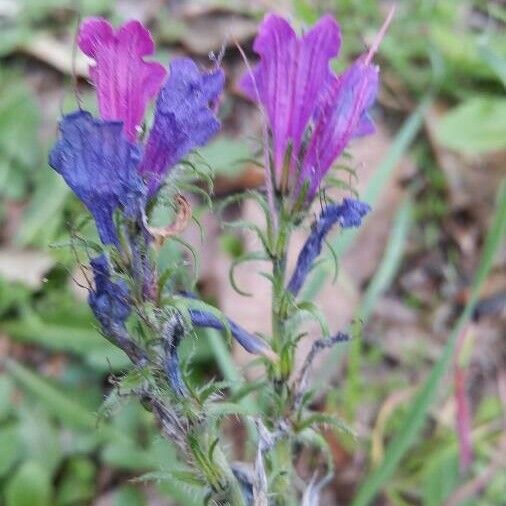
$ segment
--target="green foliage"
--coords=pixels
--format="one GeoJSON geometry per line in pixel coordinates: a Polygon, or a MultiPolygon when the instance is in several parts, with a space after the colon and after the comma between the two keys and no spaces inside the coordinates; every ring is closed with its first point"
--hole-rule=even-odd
{"type": "Polygon", "coordinates": [[[19,80],[19,76],[15,73],[10,73],[5,70],[0,70],[0,195],[4,198],[22,198],[27,190],[27,185],[36,170],[41,163],[41,155],[37,138],[39,119],[38,109],[32,94],[25,84],[19,80]]]}
{"type": "Polygon", "coordinates": [[[444,145],[457,151],[472,154],[481,154],[493,151],[498,151],[506,147],[506,99],[482,96],[477,96],[463,102],[444,116],[437,130],[438,139],[444,145]]]}
{"type": "Polygon", "coordinates": [[[10,481],[5,491],[6,506],[51,506],[52,502],[52,488],[49,474],[42,464],[35,462],[27,461],[20,467],[10,481]]]}
{"type": "Polygon", "coordinates": [[[412,403],[405,417],[402,428],[391,441],[382,464],[369,475],[360,488],[353,502],[353,506],[365,506],[371,503],[380,488],[390,477],[395,471],[405,454],[414,443],[425,422],[428,410],[437,393],[437,388],[447,369],[454,352],[457,337],[468,323],[474,309],[481,288],[491,268],[498,249],[504,242],[506,230],[506,184],[503,184],[498,192],[496,212],[485,241],[479,265],[474,280],[470,298],[464,310],[457,321],[440,357],[432,369],[428,377],[412,403]]]}

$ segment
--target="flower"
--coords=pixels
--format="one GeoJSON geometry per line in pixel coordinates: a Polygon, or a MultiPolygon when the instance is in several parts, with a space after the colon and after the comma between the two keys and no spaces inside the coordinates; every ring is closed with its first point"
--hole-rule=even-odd
{"type": "Polygon", "coordinates": [[[113,218],[113,212],[120,207],[128,218],[136,219],[143,210],[146,192],[145,186],[136,169],[141,157],[140,147],[130,143],[122,134],[122,122],[105,121],[93,118],[88,111],[77,111],[63,117],[59,125],[60,137],[51,151],[49,158],[49,165],[61,175],[69,186],[93,215],[102,243],[120,245],[113,218]]]}
{"type": "Polygon", "coordinates": [[[342,204],[332,204],[327,206],[321,213],[319,219],[313,223],[311,233],[302,248],[297,259],[296,266],[287,287],[288,291],[297,296],[317,258],[321,252],[323,242],[326,236],[335,224],[339,224],[343,228],[356,228],[360,226],[363,218],[370,210],[370,205],[355,199],[345,198],[342,204]]]}
{"type": "Polygon", "coordinates": [[[102,243],[120,245],[113,219],[114,210],[120,209],[128,219],[137,221],[143,228],[145,206],[147,198],[154,195],[170,169],[197,146],[205,145],[221,126],[214,113],[214,106],[224,85],[224,76],[221,68],[202,73],[190,58],[177,58],[172,61],[167,81],[162,85],[166,72],[160,64],[145,61],[143,57],[153,53],[154,45],[149,32],[137,21],[128,22],[116,30],[103,18],[89,18],[82,23],[79,35],[79,47],[96,62],[90,68],[90,76],[97,90],[100,119],[93,118],[89,112],[80,110],[64,116],[60,123],[60,137],[50,153],[49,164],[58,172],[93,215],[102,243]],[[148,101],[158,94],[154,122],[145,145],[138,139],[138,132],[148,101]]]}
{"type": "Polygon", "coordinates": [[[155,113],[154,123],[147,142],[143,159],[138,171],[146,178],[150,193],[154,192],[163,180],[168,167],[172,167],[196,146],[204,145],[219,131],[220,124],[209,106],[216,102],[224,86],[224,73],[220,70],[201,74],[196,64],[189,58],[178,58],[173,61],[170,67],[170,74],[158,97],[155,113]]]}
{"type": "Polygon", "coordinates": [[[189,309],[189,313],[193,327],[211,328],[222,331],[229,330],[231,334],[242,347],[251,354],[257,354],[262,355],[272,361],[276,361],[277,357],[268,344],[259,337],[248,332],[230,319],[226,318],[226,324],[216,316],[210,312],[198,309],[189,309]]]}
{"type": "Polygon", "coordinates": [[[371,63],[373,49],[366,56],[362,56],[343,73],[337,76],[330,70],[330,62],[339,52],[341,38],[339,26],[331,16],[325,16],[308,32],[298,37],[287,21],[280,16],[269,14],[263,21],[254,44],[254,51],[261,57],[257,67],[242,78],[240,85],[243,91],[252,99],[261,103],[266,113],[272,138],[274,180],[278,188],[284,189],[287,185],[295,201],[306,186],[306,203],[314,198],[322,179],[353,137],[369,134],[375,130],[367,113],[374,102],[378,87],[378,68],[371,63]]]}
{"type": "Polygon", "coordinates": [[[153,40],[148,30],[138,21],[129,21],[116,30],[105,19],[93,17],[85,19],[81,25],[78,37],[78,45],[83,52],[94,60],[94,65],[90,65],[90,76],[96,87],[101,119],[122,121],[126,137],[133,143],[137,138],[138,129],[143,119],[145,110],[149,101],[156,96],[167,73],[161,64],[154,62],[146,62],[142,57],[152,55],[155,49],[153,40]]]}

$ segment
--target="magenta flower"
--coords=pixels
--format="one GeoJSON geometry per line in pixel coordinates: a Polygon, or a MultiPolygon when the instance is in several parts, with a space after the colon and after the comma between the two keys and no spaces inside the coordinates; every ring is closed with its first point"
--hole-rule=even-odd
{"type": "Polygon", "coordinates": [[[105,120],[117,120],[123,122],[125,134],[130,142],[135,142],[139,127],[143,120],[146,107],[150,100],[156,96],[167,72],[160,63],[144,61],[143,57],[154,54],[155,45],[149,32],[139,21],[129,21],[115,31],[111,24],[102,18],[88,18],[81,24],[78,40],[79,47],[83,52],[94,60],[95,64],[90,66],[90,76],[96,87],[101,118],[105,120]]]}
{"type": "Polygon", "coordinates": [[[96,61],[89,70],[97,91],[100,119],[93,118],[90,113],[80,110],[65,116],[60,123],[60,138],[51,151],[50,164],[64,179],[93,215],[102,243],[120,245],[114,221],[114,212],[119,208],[127,219],[142,223],[146,199],[154,194],[163,182],[168,171],[193,149],[206,143],[221,127],[213,111],[224,84],[224,73],[219,69],[202,73],[193,61],[187,58],[177,58],[171,63],[168,79],[163,83],[166,72],[160,64],[144,61],[143,57],[154,53],[154,44],[148,31],[137,21],[129,21],[116,31],[105,19],[91,18],[83,22],[79,35],[79,47],[96,61]],[[145,145],[141,144],[138,134],[148,102],[157,95],[154,123],[145,145]]]}
{"type": "Polygon", "coordinates": [[[299,38],[285,19],[275,15],[266,15],[254,44],[254,50],[260,57],[259,63],[252,73],[247,73],[240,82],[241,88],[250,98],[262,104],[268,119],[272,141],[272,160],[275,183],[279,189],[288,184],[295,200],[304,184],[308,185],[307,201],[313,198],[324,176],[353,137],[374,132],[374,127],[367,113],[374,102],[378,87],[378,68],[370,62],[373,53],[360,58],[338,77],[331,71],[330,62],[339,52],[341,36],[339,26],[331,16],[325,16],[310,30],[299,38]]]}

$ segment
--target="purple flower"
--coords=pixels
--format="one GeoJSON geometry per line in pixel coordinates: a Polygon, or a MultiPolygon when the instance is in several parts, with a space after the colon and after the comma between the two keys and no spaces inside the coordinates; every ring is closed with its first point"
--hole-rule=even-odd
{"type": "Polygon", "coordinates": [[[224,74],[220,69],[210,73],[201,73],[196,65],[192,60],[185,58],[177,58],[170,64],[170,76],[158,96],[154,122],[146,145],[144,157],[139,169],[140,173],[145,177],[150,193],[157,189],[164,177],[168,168],[174,165],[185,156],[196,146],[201,146],[208,142],[219,130],[220,124],[209,107],[217,101],[223,88],[224,82],[224,74]]]}
{"type": "Polygon", "coordinates": [[[340,28],[331,16],[325,16],[308,32],[298,38],[286,20],[276,15],[267,15],[263,22],[254,44],[254,50],[260,57],[260,62],[253,72],[245,75],[241,82],[242,89],[252,99],[261,103],[266,111],[272,137],[275,181],[279,188],[288,183],[295,201],[305,183],[309,185],[306,196],[308,203],[312,200],[324,176],[353,137],[371,133],[374,129],[367,112],[374,102],[378,86],[378,68],[369,62],[373,54],[360,58],[338,77],[330,69],[330,60],[338,54],[340,43],[340,28]]]}
{"type": "Polygon", "coordinates": [[[49,162],[50,166],[62,175],[68,185],[85,205],[94,217],[101,241],[105,244],[120,245],[113,218],[114,211],[119,207],[129,219],[137,219],[144,207],[146,191],[145,186],[136,169],[141,155],[139,147],[128,142],[122,133],[122,124],[118,122],[103,121],[93,118],[89,112],[78,111],[63,117],[59,125],[60,137],[50,153],[49,162]]]}
{"type": "Polygon", "coordinates": [[[329,66],[330,60],[338,54],[341,39],[339,27],[332,17],[326,15],[308,32],[299,38],[285,19],[271,14],[264,19],[254,43],[254,50],[260,57],[260,61],[252,75],[248,73],[243,78],[241,84],[244,91],[254,100],[260,100],[267,112],[273,140],[273,150],[274,166],[277,182],[281,180],[285,156],[289,143],[292,147],[292,158],[297,159],[302,145],[303,135],[318,103],[320,94],[332,76],[329,66]]]}
{"type": "Polygon", "coordinates": [[[117,120],[123,122],[125,134],[130,141],[134,142],[137,138],[138,128],[142,122],[147,104],[158,92],[166,73],[163,66],[155,62],[146,62],[143,57],[154,54],[155,45],[149,32],[139,21],[129,21],[115,31],[109,22],[102,18],[86,18],[81,25],[78,38],[78,43],[81,50],[96,62],[90,66],[90,76],[96,87],[101,118],[105,120],[117,120]]]}
{"type": "MultiPolygon", "coordinates": [[[[227,319],[227,324],[231,334],[242,347],[250,353],[264,356],[275,361],[277,357],[270,347],[264,340],[257,336],[248,332],[230,319],[227,319]]],[[[192,323],[195,327],[212,328],[217,330],[224,331],[225,327],[224,323],[218,317],[211,313],[206,311],[195,309],[188,309],[192,323]]]]}
{"type": "Polygon", "coordinates": [[[194,148],[203,145],[218,131],[220,124],[212,110],[224,85],[223,72],[219,69],[202,73],[191,59],[177,58],[171,64],[169,78],[160,90],[166,71],[158,64],[144,61],[142,57],[153,53],[154,47],[150,34],[139,22],[133,21],[127,23],[115,31],[105,19],[91,18],[82,23],[79,38],[80,48],[96,61],[89,71],[97,89],[101,120],[93,119],[89,112],[79,111],[64,116],[60,124],[60,138],[50,153],[50,164],[63,178],[94,216],[102,243],[120,245],[113,219],[114,210],[120,209],[128,219],[136,219],[142,228],[146,198],[156,192],[168,171],[194,148]],[[137,129],[142,121],[147,103],[159,90],[154,123],[144,147],[137,138],[137,129]]]}
{"type": "Polygon", "coordinates": [[[296,264],[294,271],[286,289],[295,296],[297,296],[307,277],[315,261],[321,252],[323,241],[334,225],[338,224],[343,228],[360,227],[362,219],[370,210],[370,206],[363,202],[353,199],[345,198],[342,204],[333,204],[328,206],[322,211],[318,220],[313,223],[311,233],[300,252],[296,264]]]}

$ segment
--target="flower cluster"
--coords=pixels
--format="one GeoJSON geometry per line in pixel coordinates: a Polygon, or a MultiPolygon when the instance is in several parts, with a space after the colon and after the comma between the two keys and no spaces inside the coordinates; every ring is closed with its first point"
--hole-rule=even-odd
{"type": "Polygon", "coordinates": [[[308,32],[298,37],[286,20],[276,15],[268,15],[264,20],[254,44],[254,50],[261,57],[258,66],[242,78],[241,87],[248,96],[262,105],[268,118],[272,142],[272,176],[276,187],[291,194],[293,202],[302,196],[308,204],[313,199],[325,175],[353,137],[364,136],[375,131],[368,113],[376,97],[378,86],[378,68],[371,63],[372,53],[362,56],[340,75],[335,75],[330,68],[330,61],[339,54],[341,39],[339,26],[331,16],[325,16],[308,32]]]}
{"type": "Polygon", "coordinates": [[[159,63],[147,62],[143,58],[154,53],[154,43],[148,31],[137,21],[128,22],[116,31],[104,19],[90,18],[82,24],[79,35],[79,47],[96,62],[90,68],[90,76],[97,90],[100,118],[96,119],[88,112],[80,110],[65,116],[60,124],[60,139],[50,154],[50,165],[63,176],[67,183],[93,214],[102,243],[120,245],[113,219],[114,210],[120,209],[127,219],[142,221],[147,200],[155,194],[170,169],[194,148],[204,144],[219,130],[220,125],[212,109],[223,88],[224,76],[220,69],[202,73],[194,62],[187,58],[174,59],[170,66],[168,79],[165,70],[159,63]],[[140,140],[141,127],[147,105],[157,95],[153,126],[144,144],[140,140]]]}
{"type": "MultiPolygon", "coordinates": [[[[260,63],[243,77],[239,85],[250,98],[260,104],[267,120],[266,169],[267,202],[261,205],[280,217],[280,226],[270,227],[265,235],[255,224],[252,228],[263,238],[263,257],[272,262],[272,336],[267,340],[246,330],[181,287],[168,289],[160,279],[153,259],[155,240],[179,233],[179,225],[163,231],[148,226],[149,212],[171,170],[194,149],[207,143],[221,128],[215,112],[224,86],[224,72],[218,67],[203,72],[190,58],[174,58],[167,70],[159,63],[147,60],[156,50],[148,30],[138,21],[129,21],[116,30],[102,18],[87,18],[81,25],[78,40],[79,48],[92,59],[89,75],[97,93],[99,118],[81,108],[62,117],[59,127],[59,137],[50,154],[50,166],[61,175],[93,217],[104,250],[89,262],[94,280],[87,300],[105,336],[123,350],[136,367],[150,369],[153,382],[144,381],[138,394],[155,415],[166,438],[177,444],[197,474],[197,482],[204,481],[216,504],[268,504],[269,486],[262,460],[281,441],[303,443],[296,436],[305,412],[312,421],[306,387],[308,372],[316,353],[348,338],[342,331],[316,340],[295,382],[288,382],[294,371],[294,352],[301,335],[292,318],[303,286],[322,249],[323,242],[333,227],[358,227],[370,209],[368,205],[350,197],[324,206],[302,248],[290,278],[286,276],[288,243],[293,226],[309,216],[309,208],[330,168],[353,138],[371,133],[375,129],[368,114],[378,90],[378,69],[371,61],[385,27],[372,48],[338,76],[331,69],[331,60],[338,55],[341,39],[339,26],[331,16],[325,16],[311,29],[299,37],[285,19],[275,15],[267,15],[253,44],[260,63]],[[193,389],[182,372],[177,350],[190,325],[229,333],[246,350],[267,360],[265,384],[270,386],[263,420],[257,420],[258,450],[253,477],[228,464],[216,444],[214,421],[207,422],[206,406],[214,399],[209,388],[193,389]],[[145,129],[145,113],[151,101],[155,102],[151,129],[145,129]],[[128,320],[138,318],[135,337],[128,320]],[[168,400],[161,392],[169,391],[168,400]]],[[[270,469],[274,476],[289,476],[292,455],[284,450],[272,462],[283,467],[270,469]]],[[[282,504],[292,504],[289,495],[295,493],[286,486],[276,492],[282,504]]],[[[175,198],[185,217],[189,216],[189,205],[181,194],[175,198]]]]}

